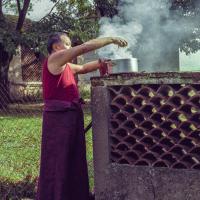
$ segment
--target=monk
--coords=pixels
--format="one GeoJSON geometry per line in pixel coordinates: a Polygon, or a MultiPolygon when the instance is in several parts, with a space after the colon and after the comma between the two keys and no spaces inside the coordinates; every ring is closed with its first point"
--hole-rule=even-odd
{"type": "Polygon", "coordinates": [[[104,61],[100,59],[99,60],[90,62],[83,65],[71,64],[72,60],[83,54],[103,47],[110,44],[114,44],[123,47],[127,46],[127,42],[123,39],[116,37],[107,37],[94,39],[72,48],[70,39],[65,33],[59,32],[49,36],[47,48],[49,54],[43,65],[43,76],[42,80],[43,84],[43,91],[44,105],[42,131],[41,153],[40,170],[40,174],[38,183],[37,200],[89,200],[89,186],[86,156],[86,149],[84,131],[84,127],[83,114],[80,103],[80,97],[76,81],[74,76],[77,74],[82,74],[94,71],[101,68],[104,61]]]}

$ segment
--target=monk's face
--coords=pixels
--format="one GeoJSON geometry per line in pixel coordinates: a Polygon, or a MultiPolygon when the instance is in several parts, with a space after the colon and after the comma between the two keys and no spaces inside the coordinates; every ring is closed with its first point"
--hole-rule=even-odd
{"type": "Polygon", "coordinates": [[[71,42],[70,38],[66,35],[61,35],[60,37],[61,41],[53,44],[53,52],[55,52],[66,49],[70,49],[71,47],[71,42]]]}
{"type": "Polygon", "coordinates": [[[62,43],[61,46],[62,49],[70,49],[71,47],[71,42],[70,38],[65,35],[62,35],[61,38],[62,43]]]}

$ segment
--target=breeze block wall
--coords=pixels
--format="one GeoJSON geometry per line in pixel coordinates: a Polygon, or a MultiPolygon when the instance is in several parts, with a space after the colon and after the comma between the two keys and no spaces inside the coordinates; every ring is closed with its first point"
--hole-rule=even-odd
{"type": "Polygon", "coordinates": [[[200,73],[195,73],[163,72],[161,73],[141,73],[115,74],[105,77],[95,77],[91,79],[92,87],[92,107],[93,129],[94,155],[95,185],[96,200],[200,200],[200,96],[200,73]]]}

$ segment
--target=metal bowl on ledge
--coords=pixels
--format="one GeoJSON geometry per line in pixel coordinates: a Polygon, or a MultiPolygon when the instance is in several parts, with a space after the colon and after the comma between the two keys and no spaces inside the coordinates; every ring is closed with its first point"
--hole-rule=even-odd
{"type": "Polygon", "coordinates": [[[112,68],[112,72],[110,73],[122,73],[137,72],[138,70],[138,62],[137,58],[126,58],[124,59],[114,59],[111,61],[115,64],[114,65],[112,68]]]}

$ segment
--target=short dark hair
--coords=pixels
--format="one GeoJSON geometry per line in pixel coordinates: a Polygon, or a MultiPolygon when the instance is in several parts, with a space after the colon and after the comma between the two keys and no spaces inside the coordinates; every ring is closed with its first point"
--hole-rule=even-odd
{"type": "Polygon", "coordinates": [[[49,36],[47,46],[48,53],[52,53],[52,50],[53,44],[57,43],[62,42],[61,37],[62,35],[66,35],[66,36],[68,35],[64,32],[55,32],[57,33],[53,33],[49,36]]]}

